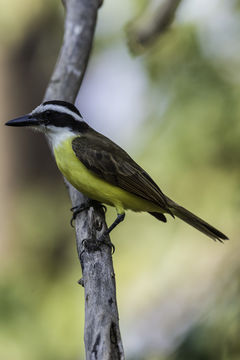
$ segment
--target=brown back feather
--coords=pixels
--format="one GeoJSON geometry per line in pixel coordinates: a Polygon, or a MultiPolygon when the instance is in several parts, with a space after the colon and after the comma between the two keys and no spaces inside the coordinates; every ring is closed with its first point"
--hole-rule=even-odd
{"type": "Polygon", "coordinates": [[[83,134],[73,139],[72,143],[72,147],[78,159],[90,170],[100,177],[108,182],[158,205],[167,212],[172,213],[168,208],[167,200],[158,186],[144,170],[120,147],[104,136],[90,128],[87,134],[83,134]]]}

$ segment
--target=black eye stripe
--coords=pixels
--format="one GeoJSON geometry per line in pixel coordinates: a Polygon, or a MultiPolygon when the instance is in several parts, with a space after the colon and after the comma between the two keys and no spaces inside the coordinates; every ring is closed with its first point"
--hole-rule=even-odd
{"type": "Polygon", "coordinates": [[[35,115],[43,125],[52,125],[58,127],[63,127],[61,128],[67,127],[73,130],[73,131],[84,132],[87,128],[88,130],[88,124],[83,121],[76,120],[74,117],[68,114],[51,110],[47,110],[41,113],[35,115]]]}

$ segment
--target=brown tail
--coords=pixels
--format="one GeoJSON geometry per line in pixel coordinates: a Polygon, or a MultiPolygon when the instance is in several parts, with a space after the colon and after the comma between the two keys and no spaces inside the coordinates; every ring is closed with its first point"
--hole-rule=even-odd
{"type": "Polygon", "coordinates": [[[223,240],[228,240],[228,237],[218,230],[206,222],[189,211],[188,210],[169,199],[168,203],[170,208],[174,215],[175,215],[182,220],[208,236],[214,240],[219,240],[217,241],[223,242],[223,240]]]}
{"type": "Polygon", "coordinates": [[[150,214],[159,220],[165,223],[167,222],[167,220],[164,214],[156,212],[149,212],[149,214],[150,214]]]}

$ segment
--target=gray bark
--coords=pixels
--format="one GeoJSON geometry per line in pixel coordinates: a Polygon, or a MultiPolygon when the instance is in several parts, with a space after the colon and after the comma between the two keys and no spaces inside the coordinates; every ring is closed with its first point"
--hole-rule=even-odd
{"type": "MultiPolygon", "coordinates": [[[[86,360],[124,360],[124,354],[119,327],[118,312],[116,298],[115,278],[110,248],[104,244],[98,245],[97,240],[106,229],[106,224],[103,210],[98,208],[95,209],[91,207],[89,210],[84,211],[78,215],[75,222],[76,238],[78,254],[81,264],[83,277],[80,282],[84,287],[85,291],[85,333],[84,337],[86,356],[86,360]]],[[[44,100],[52,100],[56,99],[74,102],[80,87],[88,61],[95,29],[98,9],[102,5],[102,0],[64,0],[63,2],[66,9],[66,13],[64,37],[62,47],[51,79],[45,93],[44,100]]],[[[87,198],[66,182],[73,206],[86,202],[87,198]]],[[[109,237],[105,240],[110,241],[109,237]]]]}

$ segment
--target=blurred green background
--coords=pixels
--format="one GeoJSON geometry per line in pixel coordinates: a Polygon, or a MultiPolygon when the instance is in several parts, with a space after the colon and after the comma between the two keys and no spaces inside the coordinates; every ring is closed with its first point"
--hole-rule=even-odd
{"type": "MultiPolygon", "coordinates": [[[[231,237],[224,245],[214,242],[181,221],[169,219],[166,225],[145,214],[128,213],[125,222],[118,227],[111,236],[117,250],[114,256],[121,330],[127,358],[133,360],[240,359],[240,268],[239,264],[240,154],[240,42],[240,2],[236,0],[183,0],[178,9],[172,26],[147,49],[128,48],[134,23],[159,2],[141,0],[113,2],[106,0],[99,12],[94,48],[84,82],[77,100],[77,104],[86,121],[125,148],[153,177],[167,195],[196,213],[231,237]]],[[[64,13],[60,1],[0,0],[0,103],[1,107],[0,156],[1,166],[0,189],[1,193],[0,224],[0,359],[7,360],[67,360],[84,358],[83,332],[84,320],[84,302],[83,289],[76,284],[82,273],[76,253],[74,232],[69,225],[71,205],[64,185],[44,138],[23,129],[4,128],[4,121],[28,112],[40,103],[55,62],[63,32],[64,13]]],[[[109,224],[116,213],[110,208],[106,216],[109,224]]]]}

